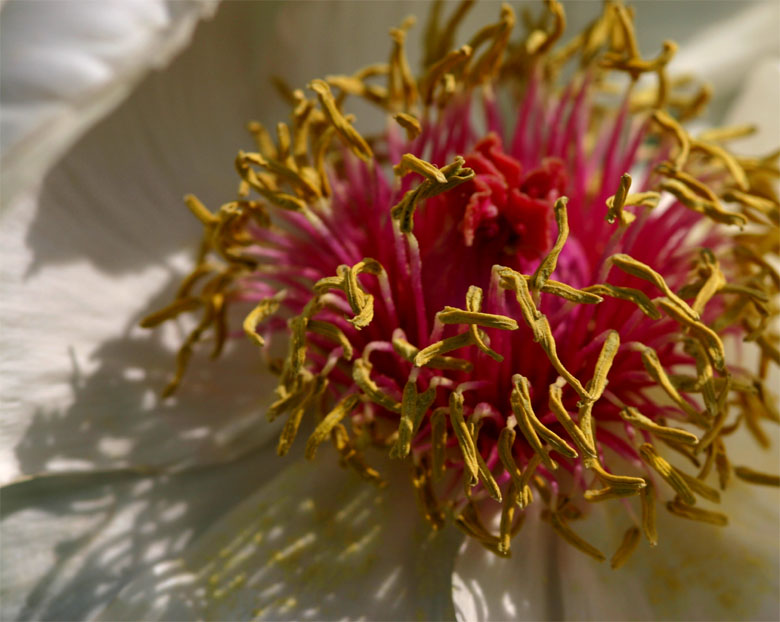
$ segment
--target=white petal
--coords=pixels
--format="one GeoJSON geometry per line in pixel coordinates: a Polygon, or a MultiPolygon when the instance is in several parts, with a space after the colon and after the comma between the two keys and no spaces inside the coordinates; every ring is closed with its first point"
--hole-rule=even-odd
{"type": "Polygon", "coordinates": [[[163,66],[173,54],[186,44],[198,19],[211,13],[216,5],[214,1],[169,2],[162,0],[108,0],[99,2],[68,0],[52,2],[9,2],[3,5],[0,36],[3,61],[2,82],[2,182],[5,201],[10,200],[19,191],[38,180],[53,163],[82,133],[126,96],[148,69],[163,66]]]}
{"type": "MultiPolygon", "coordinates": [[[[557,560],[562,574],[563,617],[567,619],[600,620],[780,620],[780,604],[777,599],[777,587],[780,583],[780,555],[777,548],[777,536],[780,529],[780,493],[777,489],[750,485],[738,480],[732,482],[722,496],[722,505],[714,507],[703,501],[706,508],[724,512],[730,518],[728,527],[718,527],[690,521],[670,515],[661,504],[658,508],[659,545],[651,549],[644,540],[623,568],[613,571],[607,563],[599,564],[562,542],[557,560]]],[[[624,531],[632,524],[622,508],[614,505],[594,508],[594,513],[584,524],[576,523],[577,531],[593,543],[599,543],[607,555],[616,549],[624,531]]],[[[757,451],[750,439],[741,439],[739,451],[731,451],[730,456],[735,463],[761,468],[755,459],[757,451]]],[[[780,434],[774,433],[774,451],[762,455],[763,466],[776,473],[780,458],[778,448],[780,434]]]]}
{"type": "Polygon", "coordinates": [[[232,620],[251,619],[296,620],[363,619],[372,620],[451,619],[453,615],[449,589],[453,558],[461,537],[452,527],[436,533],[422,520],[415,506],[407,474],[388,464],[393,480],[386,489],[378,489],[338,467],[334,453],[324,447],[315,464],[300,462],[288,467],[191,545],[178,564],[141,577],[123,590],[115,602],[98,616],[102,619],[209,619],[232,620]]]}
{"type": "Polygon", "coordinates": [[[512,555],[510,559],[499,558],[472,539],[466,541],[457,558],[452,583],[453,600],[457,619],[461,621],[516,620],[552,620],[561,619],[559,598],[560,582],[563,578],[555,560],[556,537],[548,525],[541,522],[538,515],[538,508],[531,507],[519,534],[512,540],[512,555]]]}
{"type": "MultiPolygon", "coordinates": [[[[723,97],[731,94],[744,81],[744,77],[762,57],[771,54],[777,55],[780,51],[780,40],[777,35],[780,28],[780,3],[772,0],[767,2],[751,3],[740,3],[740,11],[728,19],[709,27],[682,46],[671,66],[672,72],[688,72],[712,84],[716,96],[723,97]]],[[[697,7],[697,12],[701,12],[702,3],[694,3],[697,7]]]]}
{"type": "Polygon", "coordinates": [[[144,245],[131,214],[123,222],[108,211],[107,223],[98,216],[80,219],[67,204],[53,206],[46,214],[34,246],[24,236],[36,207],[32,199],[24,197],[3,214],[0,236],[2,251],[0,313],[3,329],[0,335],[0,381],[3,416],[0,420],[0,482],[6,483],[22,477],[43,473],[134,467],[150,468],[224,460],[237,455],[276,433],[278,427],[267,424],[263,415],[272,395],[273,382],[263,365],[255,347],[242,339],[235,349],[228,349],[218,365],[196,356],[178,397],[162,403],[158,396],[175,366],[171,340],[181,344],[182,335],[142,330],[136,325],[142,314],[169,301],[172,286],[181,276],[181,265],[191,261],[189,254],[163,262],[155,258],[154,249],[144,245]],[[72,262],[38,265],[57,245],[91,251],[96,263],[86,257],[72,262]]]}
{"type": "Polygon", "coordinates": [[[2,493],[3,513],[0,529],[3,545],[3,562],[0,566],[0,617],[4,620],[86,620],[106,606],[135,575],[152,572],[162,560],[178,556],[211,525],[246,498],[281,466],[273,450],[269,450],[235,463],[176,475],[140,476],[131,473],[91,474],[46,477],[4,488],[2,493]]]}
{"type": "Polygon", "coordinates": [[[743,84],[726,119],[726,123],[735,125],[746,123],[755,125],[758,131],[753,135],[732,143],[731,147],[741,154],[764,155],[769,153],[780,146],[780,55],[762,59],[750,73],[747,80],[743,84]]]}

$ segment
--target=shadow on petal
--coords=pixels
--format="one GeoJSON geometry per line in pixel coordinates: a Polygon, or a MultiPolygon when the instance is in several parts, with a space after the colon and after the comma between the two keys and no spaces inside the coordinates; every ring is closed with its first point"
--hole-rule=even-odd
{"type": "Polygon", "coordinates": [[[238,462],[180,473],[143,477],[130,473],[56,475],[34,479],[4,488],[2,492],[3,515],[2,618],[25,620],[67,620],[88,619],[110,602],[131,578],[148,573],[162,560],[177,557],[212,524],[284,466],[270,447],[238,462]]]}
{"type": "MultiPolygon", "coordinates": [[[[128,468],[152,473],[161,467],[169,470],[231,460],[263,444],[278,433],[279,424],[268,424],[264,412],[272,400],[275,380],[268,372],[257,349],[242,336],[232,341],[218,362],[209,360],[210,343],[206,342],[197,347],[182,384],[173,398],[162,400],[159,396],[175,369],[175,353],[165,345],[163,331],[148,331],[137,327],[138,318],[132,318],[122,335],[100,344],[90,357],[88,373],[81,372],[72,351],[71,405],[61,410],[47,410],[41,404],[14,450],[21,472],[27,476],[44,473],[121,469],[128,468]]],[[[148,312],[161,306],[170,298],[171,282],[147,306],[148,312]]]]}

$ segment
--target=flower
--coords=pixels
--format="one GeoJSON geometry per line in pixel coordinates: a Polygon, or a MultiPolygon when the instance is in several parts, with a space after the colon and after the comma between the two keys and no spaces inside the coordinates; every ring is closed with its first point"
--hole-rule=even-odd
{"type": "MultiPolygon", "coordinates": [[[[450,548],[454,537],[451,531],[444,530],[441,536],[431,539],[428,530],[422,530],[413,522],[410,527],[408,512],[397,512],[404,507],[401,482],[392,482],[387,492],[377,496],[382,506],[369,506],[359,500],[374,495],[370,488],[359,486],[342,491],[342,483],[346,480],[338,469],[330,469],[326,461],[319,461],[318,480],[304,474],[303,468],[290,469],[236,511],[200,541],[204,557],[199,559],[197,553],[185,555],[185,563],[196,572],[180,573],[181,567],[175,564],[156,564],[154,573],[142,575],[123,591],[119,608],[106,615],[133,616],[133,606],[151,606],[159,609],[160,615],[173,615],[171,607],[186,607],[188,594],[193,606],[198,605],[198,586],[202,584],[211,591],[212,605],[218,617],[225,606],[237,608],[231,610],[247,615],[253,612],[256,590],[241,589],[240,564],[246,563],[253,572],[244,577],[249,586],[258,581],[269,591],[262,597],[276,607],[270,613],[274,618],[285,614],[298,617],[307,611],[306,604],[319,607],[312,615],[333,615],[322,612],[349,612],[346,602],[339,602],[335,609],[327,597],[329,590],[338,590],[342,596],[350,592],[342,592],[345,581],[354,587],[356,595],[366,583],[359,581],[361,574],[369,586],[373,580],[377,594],[374,600],[378,602],[393,602],[386,599],[405,590],[406,599],[403,601],[424,603],[425,583],[401,580],[395,570],[395,559],[409,559],[410,562],[399,567],[410,568],[413,575],[429,581],[448,581],[447,559],[451,560],[454,550],[450,548]],[[414,575],[413,562],[419,552],[410,542],[416,542],[424,554],[433,555],[442,562],[436,565],[437,573],[428,568],[424,572],[414,575]],[[376,550],[386,551],[387,546],[377,548],[377,538],[407,543],[389,556],[386,552],[372,565],[370,555],[376,550]],[[320,524],[314,515],[329,508],[336,513],[333,529],[320,524]],[[209,567],[221,567],[226,559],[233,571],[227,570],[211,582],[208,575],[201,574],[209,567]],[[255,566],[257,561],[274,549],[279,554],[274,560],[277,562],[263,568],[255,566]],[[259,530],[243,521],[257,515],[258,503],[269,506],[267,510],[258,512],[263,529],[259,530]],[[288,532],[297,520],[305,529],[288,540],[288,532]],[[296,517],[291,526],[289,520],[274,520],[272,529],[270,523],[262,525],[274,516],[296,517]],[[319,530],[326,528],[333,548],[318,537],[319,530]],[[226,554],[221,558],[217,555],[211,560],[208,551],[224,548],[226,554]],[[310,561],[300,577],[301,559],[310,561]],[[357,560],[362,560],[361,573],[354,572],[357,560]],[[260,531],[265,541],[253,541],[260,531]],[[357,499],[352,505],[348,502],[354,495],[357,499]],[[296,605],[287,596],[295,596],[296,605]],[[307,495],[311,495],[312,503],[307,502],[307,495]],[[289,547],[280,547],[280,543],[289,544],[289,547]],[[249,555],[242,563],[241,556],[249,555]],[[395,520],[388,524],[388,516],[395,520]],[[431,548],[442,547],[437,552],[431,548]],[[415,600],[414,593],[421,595],[415,600]],[[388,534],[392,526],[393,535],[388,534]]],[[[184,544],[180,541],[173,544],[173,538],[166,538],[163,531],[144,518],[144,513],[152,515],[149,499],[158,498],[160,517],[176,526],[177,513],[193,509],[187,505],[176,504],[175,499],[188,499],[181,483],[164,486],[165,475],[154,479],[154,483],[135,482],[127,475],[126,498],[136,498],[141,513],[133,533],[139,545],[154,537],[165,556],[175,556],[184,544]],[[144,485],[152,487],[152,492],[143,490],[144,485]]],[[[77,580],[80,572],[90,568],[111,569],[112,573],[120,572],[128,554],[122,548],[125,540],[118,539],[112,548],[110,541],[93,549],[93,553],[85,559],[81,556],[72,560],[79,570],[76,571],[77,580]]],[[[469,546],[457,564],[464,592],[477,585],[485,594],[488,590],[502,590],[503,583],[489,580],[490,567],[496,568],[495,564],[488,564],[478,582],[474,583],[469,573],[480,567],[480,561],[474,560],[464,570],[462,560],[476,555],[469,546]]],[[[522,590],[508,590],[487,601],[494,618],[500,607],[509,612],[509,605],[504,605],[504,597],[509,594],[509,603],[520,616],[528,613],[517,599],[517,594],[527,593],[525,584],[522,590]]],[[[181,425],[193,425],[188,435],[192,446],[201,451],[202,460],[219,453],[219,437],[199,444],[196,424],[182,423],[181,425]]],[[[121,442],[112,444],[110,435],[101,436],[101,441],[108,439],[92,454],[86,453],[87,458],[102,457],[105,460],[110,452],[122,457],[121,442]]],[[[221,407],[226,414],[236,412],[236,408],[225,406],[223,399],[238,399],[235,391],[226,389],[225,380],[230,378],[222,378],[219,399],[206,406],[210,410],[221,407]]],[[[101,512],[100,499],[94,495],[91,508],[83,503],[67,509],[80,512],[96,521],[106,514],[101,512]]],[[[86,394],[96,396],[95,382],[116,382],[119,375],[104,369],[92,383],[86,381],[86,394]]],[[[101,598],[101,590],[107,590],[110,595],[116,583],[109,580],[101,587],[98,582],[90,580],[90,595],[99,602],[101,598]]],[[[228,472],[228,480],[234,483],[243,480],[243,485],[250,486],[251,483],[246,483],[247,464],[228,472]]],[[[259,474],[260,480],[270,470],[275,468],[272,461],[258,458],[258,463],[249,471],[259,474]]],[[[139,445],[148,445],[159,440],[154,430],[143,435],[143,427],[134,430],[142,442],[139,445]]],[[[141,398],[137,391],[114,391],[109,396],[114,400],[141,398]]],[[[45,482],[30,482],[34,487],[26,490],[38,490],[41,494],[57,489],[56,481],[48,485],[45,482]]],[[[112,481],[112,487],[107,486],[104,489],[108,501],[102,501],[111,505],[111,495],[119,494],[122,482],[112,481]]],[[[208,377],[186,378],[191,390],[208,383],[208,377]]],[[[158,560],[152,547],[142,547],[147,558],[138,562],[152,563],[158,560]]],[[[139,370],[130,369],[125,373],[127,383],[139,383],[139,370]]],[[[113,524],[115,529],[122,531],[124,521],[136,519],[125,511],[121,513],[122,520],[113,524]]],[[[560,554],[566,557],[561,567],[583,563],[577,557],[570,557],[564,552],[560,554]]],[[[189,480],[194,491],[206,486],[197,474],[189,480]]],[[[561,591],[566,603],[577,597],[575,589],[561,591]]],[[[598,575],[591,570],[577,573],[586,580],[591,576],[596,585],[598,575]]],[[[56,566],[49,576],[52,581],[69,574],[60,572],[56,566]]],[[[165,275],[144,273],[139,280],[148,281],[150,277],[162,280],[165,275]]],[[[223,499],[240,498],[241,492],[225,491],[223,499]]],[[[42,415],[40,429],[44,431],[53,418],[42,415]]],[[[28,601],[31,607],[40,607],[44,600],[33,598],[28,601]]],[[[119,304],[132,304],[132,291],[119,304]]],[[[207,397],[215,392],[197,390],[197,396],[207,397]]],[[[607,598],[604,606],[617,606],[616,600],[607,598]]],[[[101,352],[103,359],[111,355],[110,346],[101,352]]],[[[552,560],[550,555],[541,555],[532,559],[552,560]]],[[[527,525],[524,533],[537,528],[533,523],[527,525]]],[[[147,455],[159,459],[159,449],[147,455]]],[[[546,538],[532,539],[535,544],[547,541],[546,538]]],[[[256,433],[255,423],[246,428],[256,433]]],[[[65,584],[64,589],[73,588],[76,584],[65,584]]],[[[76,605],[66,600],[63,607],[76,605]]],[[[541,606],[537,600],[528,606],[541,606]]],[[[119,505],[116,507],[125,508],[133,504],[119,505]]],[[[139,455],[133,450],[132,455],[135,459],[139,455]]],[[[67,435],[67,427],[60,428],[67,435]]],[[[123,434],[115,434],[121,441],[123,434]]],[[[554,611],[545,612],[554,617],[554,611]]],[[[363,601],[358,606],[367,607],[363,601]]],[[[153,615],[147,611],[142,616],[153,615]]],[[[722,590],[715,592],[723,596],[722,590]]],[[[121,267],[113,267],[121,272],[121,267]]],[[[613,579],[613,584],[621,579],[613,579]]],[[[241,395],[247,396],[243,389],[241,395]]]]}

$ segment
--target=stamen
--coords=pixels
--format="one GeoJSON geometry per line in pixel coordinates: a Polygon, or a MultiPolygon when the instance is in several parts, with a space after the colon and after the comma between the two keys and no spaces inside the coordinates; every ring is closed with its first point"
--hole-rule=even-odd
{"type": "Polygon", "coordinates": [[[632,424],[633,426],[650,432],[659,438],[687,445],[697,445],[700,439],[694,434],[685,430],[660,425],[643,415],[635,407],[628,407],[620,410],[619,415],[626,421],[632,424]]]}
{"type": "Polygon", "coordinates": [[[320,422],[316,427],[307,441],[305,449],[305,455],[306,459],[311,460],[316,456],[317,447],[326,440],[336,425],[356,407],[360,400],[358,395],[352,394],[341,400],[320,422]]]}
{"type": "Polygon", "coordinates": [[[612,569],[617,569],[623,566],[635,550],[640,540],[640,529],[632,525],[624,534],[621,544],[611,559],[610,564],[612,569]]]}
{"type": "Polygon", "coordinates": [[[390,452],[390,458],[404,458],[410,453],[412,440],[425,414],[433,402],[436,396],[435,388],[431,387],[421,394],[417,394],[416,377],[410,377],[404,388],[401,407],[401,417],[398,430],[398,437],[390,452]]]}
{"type": "Polygon", "coordinates": [[[317,95],[323,110],[336,131],[353,153],[366,162],[369,162],[373,157],[373,152],[361,135],[356,131],[338,109],[329,86],[324,80],[314,80],[309,84],[309,88],[314,91],[317,95]]]}
{"type": "MultiPolygon", "coordinates": [[[[258,324],[277,312],[282,301],[286,295],[286,290],[281,290],[272,297],[264,299],[245,317],[243,324],[243,328],[246,334],[260,347],[264,347],[265,343],[264,339],[256,330],[258,324]]],[[[349,358],[352,358],[350,353],[349,358]]],[[[347,346],[349,347],[348,341],[347,346]]]]}
{"type": "Polygon", "coordinates": [[[760,472],[748,467],[740,466],[736,466],[734,469],[734,473],[741,479],[750,483],[768,486],[772,486],[776,487],[780,486],[780,476],[760,472]]]}
{"type": "Polygon", "coordinates": [[[598,561],[603,562],[607,558],[598,549],[586,541],[573,531],[566,523],[562,516],[553,510],[545,510],[542,515],[545,519],[549,521],[555,530],[566,542],[598,561]]]}
{"type": "Polygon", "coordinates": [[[677,516],[691,520],[712,524],[718,526],[726,526],[728,523],[728,517],[724,514],[682,504],[676,501],[669,501],[666,505],[668,511],[677,516]]]}
{"type": "Polygon", "coordinates": [[[432,476],[434,481],[438,481],[444,476],[444,454],[447,444],[447,429],[446,416],[448,413],[448,408],[436,408],[431,417],[431,436],[433,449],[432,456],[432,476]]]}
{"type": "Polygon", "coordinates": [[[642,459],[658,473],[678,494],[686,505],[694,505],[696,500],[690,488],[677,470],[672,467],[668,462],[657,454],[655,449],[652,445],[645,443],[640,447],[639,452],[642,459]]]}
{"type": "Polygon", "coordinates": [[[653,485],[649,480],[645,480],[647,485],[641,490],[640,496],[642,511],[642,530],[651,546],[656,546],[658,543],[658,537],[656,523],[656,500],[655,489],[653,485]]]}
{"type": "Polygon", "coordinates": [[[545,467],[552,471],[557,469],[558,465],[549,456],[547,452],[542,445],[532,421],[535,417],[532,413],[533,409],[528,391],[528,382],[526,378],[516,373],[512,380],[514,387],[512,391],[510,400],[512,409],[522,433],[531,447],[540,457],[545,467]]]}
{"type": "Polygon", "coordinates": [[[662,291],[667,298],[680,308],[679,309],[693,320],[698,321],[699,317],[697,313],[691,309],[689,305],[671,290],[661,275],[647,265],[625,254],[620,253],[611,256],[609,260],[614,265],[626,273],[649,282],[662,291]]]}
{"type": "Polygon", "coordinates": [[[557,239],[554,245],[535,271],[528,284],[531,291],[537,291],[541,290],[547,280],[555,270],[558,258],[568,237],[569,233],[568,217],[566,207],[568,199],[565,197],[560,197],[554,204],[554,213],[558,229],[557,239]]]}
{"type": "Polygon", "coordinates": [[[397,113],[392,116],[406,131],[408,141],[410,142],[416,139],[422,133],[422,128],[418,119],[410,114],[406,113],[397,113]]]}

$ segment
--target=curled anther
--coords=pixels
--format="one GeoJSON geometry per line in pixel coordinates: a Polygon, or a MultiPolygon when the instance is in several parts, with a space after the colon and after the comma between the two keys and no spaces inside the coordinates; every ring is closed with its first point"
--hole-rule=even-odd
{"type": "Polygon", "coordinates": [[[691,142],[687,132],[676,120],[667,113],[662,110],[655,110],[653,113],[653,120],[661,126],[665,130],[669,132],[674,136],[678,143],[679,148],[673,162],[675,168],[679,170],[683,169],[689,157],[691,148],[691,142]]]}
{"type": "Polygon", "coordinates": [[[569,234],[567,207],[568,197],[560,197],[555,202],[553,208],[554,214],[558,228],[558,232],[556,240],[553,246],[534,272],[529,281],[529,287],[531,291],[537,291],[541,290],[549,277],[555,270],[558,258],[564,246],[569,234]]]}
{"type": "Polygon", "coordinates": [[[413,115],[406,113],[397,113],[392,116],[396,121],[406,132],[408,141],[413,141],[421,134],[422,128],[418,119],[413,115]]]}
{"type": "Polygon", "coordinates": [[[319,79],[312,81],[308,87],[316,93],[326,115],[339,135],[353,152],[364,161],[369,162],[373,157],[373,153],[367,142],[347,120],[338,108],[329,86],[325,81],[319,79]]]}
{"type": "Polygon", "coordinates": [[[391,215],[399,224],[399,228],[402,233],[413,233],[413,218],[418,202],[430,198],[457,186],[473,178],[475,174],[472,169],[464,167],[465,161],[463,157],[456,156],[453,162],[439,169],[445,181],[441,182],[436,178],[428,178],[415,188],[408,191],[398,204],[391,209],[391,215]]]}
{"type": "Polygon", "coordinates": [[[286,290],[282,290],[273,296],[262,300],[255,307],[245,318],[243,322],[243,328],[248,337],[254,341],[258,346],[263,347],[265,344],[263,337],[257,333],[257,325],[278,311],[282,301],[286,296],[286,290]]]}
{"type": "Polygon", "coordinates": [[[354,361],[352,374],[353,380],[367,398],[373,402],[392,412],[402,414],[402,404],[380,389],[375,382],[371,379],[370,374],[372,367],[369,361],[359,358],[354,361]]]}

